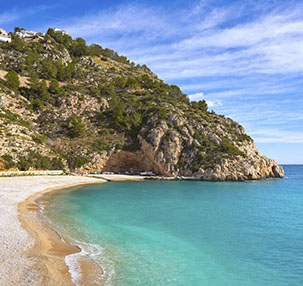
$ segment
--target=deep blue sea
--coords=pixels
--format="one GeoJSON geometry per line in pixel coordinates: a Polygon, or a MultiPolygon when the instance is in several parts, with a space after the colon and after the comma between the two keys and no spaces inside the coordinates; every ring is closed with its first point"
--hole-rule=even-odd
{"type": "Polygon", "coordinates": [[[66,257],[76,281],[77,261],[81,255],[95,259],[103,266],[107,277],[107,285],[126,286],[281,286],[303,286],[303,165],[291,166],[284,166],[286,175],[284,179],[273,179],[243,182],[157,181],[109,183],[77,187],[60,193],[52,198],[50,204],[45,213],[59,233],[82,247],[83,253],[66,257]]]}

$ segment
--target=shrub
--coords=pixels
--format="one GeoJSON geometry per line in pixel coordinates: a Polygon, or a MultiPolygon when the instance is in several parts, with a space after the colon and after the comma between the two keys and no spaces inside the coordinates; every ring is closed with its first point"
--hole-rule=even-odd
{"type": "Polygon", "coordinates": [[[15,164],[11,155],[6,154],[6,155],[1,156],[1,157],[5,162],[5,168],[8,169],[9,169],[15,166],[15,164]]]}
{"type": "Polygon", "coordinates": [[[110,145],[109,141],[104,138],[100,138],[96,139],[93,143],[92,146],[93,151],[102,151],[107,149],[111,146],[110,145]]]}
{"type": "Polygon", "coordinates": [[[232,144],[227,142],[228,141],[222,141],[221,144],[221,146],[223,150],[224,151],[230,154],[239,155],[244,155],[244,153],[238,149],[235,145],[232,144]]]}
{"type": "Polygon", "coordinates": [[[70,115],[68,128],[69,130],[69,135],[71,138],[75,138],[79,137],[83,135],[85,131],[85,127],[80,117],[75,115],[72,115],[71,117],[70,115]]]}
{"type": "Polygon", "coordinates": [[[65,167],[62,161],[62,159],[56,157],[52,159],[50,163],[50,169],[53,170],[63,170],[65,167]]]}
{"type": "Polygon", "coordinates": [[[70,169],[76,169],[81,167],[88,162],[89,162],[88,158],[87,158],[83,156],[79,156],[75,154],[70,154],[68,158],[68,164],[70,169]]]}
{"type": "Polygon", "coordinates": [[[192,172],[194,173],[198,171],[200,167],[200,165],[198,164],[194,164],[192,167],[192,172]]]}
{"type": "Polygon", "coordinates": [[[13,90],[13,91],[17,91],[20,85],[19,77],[17,73],[13,70],[10,70],[5,76],[6,83],[5,83],[7,87],[13,90]]]}
{"type": "Polygon", "coordinates": [[[29,159],[23,156],[24,157],[20,157],[19,160],[19,161],[16,165],[19,170],[23,171],[27,171],[32,165],[32,161],[29,159]]]}
{"type": "Polygon", "coordinates": [[[191,102],[192,107],[195,109],[205,112],[207,112],[208,108],[207,104],[205,100],[199,100],[198,102],[194,101],[191,102]]]}

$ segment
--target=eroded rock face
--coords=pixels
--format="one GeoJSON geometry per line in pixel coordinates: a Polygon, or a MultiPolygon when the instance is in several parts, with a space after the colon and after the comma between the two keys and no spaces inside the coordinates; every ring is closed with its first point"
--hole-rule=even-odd
{"type": "MultiPolygon", "coordinates": [[[[195,157],[190,147],[194,144],[199,146],[200,142],[193,137],[193,131],[185,126],[182,127],[180,133],[170,129],[165,122],[162,122],[150,131],[147,137],[148,143],[143,137],[139,136],[141,147],[140,155],[137,159],[139,167],[139,162],[149,162],[149,165],[144,164],[145,169],[152,170],[157,173],[173,176],[193,176],[201,180],[222,181],[236,181],[269,178],[280,178],[284,177],[284,169],[273,160],[261,155],[255,146],[252,140],[248,139],[241,143],[235,143],[235,145],[243,154],[239,155],[235,155],[230,158],[226,158],[221,160],[212,167],[205,167],[202,163],[198,170],[191,170],[195,157]],[[189,162],[188,166],[180,167],[180,157],[189,162]]],[[[213,132],[205,129],[203,135],[215,144],[221,144],[221,138],[213,132]]],[[[242,126],[237,126],[238,132],[243,135],[246,135],[242,126]]],[[[219,125],[217,129],[222,131],[223,129],[219,125]]],[[[120,157],[121,160],[125,160],[125,158],[120,157]]],[[[177,119],[171,118],[175,121],[177,119]]]]}
{"type": "MultiPolygon", "coordinates": [[[[43,100],[43,107],[33,110],[33,98],[25,93],[18,93],[4,86],[0,86],[0,157],[9,154],[14,162],[29,158],[33,152],[51,158],[62,159],[66,170],[82,172],[101,171],[150,171],[169,176],[185,176],[205,180],[242,180],[284,176],[283,168],[274,161],[261,155],[241,125],[224,116],[209,112],[205,106],[189,101],[183,93],[175,86],[169,86],[162,81],[146,67],[127,63],[126,59],[117,61],[112,56],[85,56],[75,60],[66,48],[62,48],[54,39],[42,43],[43,49],[34,65],[35,71],[41,78],[48,78],[39,63],[47,58],[54,62],[59,61],[64,66],[71,64],[70,80],[58,83],[65,91],[61,94],[50,94],[50,100],[43,100]],[[76,116],[80,120],[74,125],[69,121],[76,116]],[[75,128],[79,132],[70,132],[75,128]],[[134,152],[126,152],[135,148],[134,152]]],[[[5,70],[20,70],[21,87],[29,88],[29,69],[24,68],[24,60],[27,56],[26,51],[8,50],[1,47],[0,52],[0,61],[5,70]]]]}
{"type": "Polygon", "coordinates": [[[203,170],[199,173],[195,175],[199,176],[203,180],[217,180],[221,181],[230,180],[236,181],[241,180],[264,179],[265,178],[284,178],[284,171],[282,167],[277,164],[274,160],[270,159],[265,156],[262,156],[255,146],[252,141],[241,146],[238,146],[240,150],[244,152],[245,156],[236,156],[236,158],[232,160],[223,160],[213,169],[203,170]]]}
{"type": "Polygon", "coordinates": [[[249,180],[271,178],[280,178],[284,177],[284,171],[282,167],[278,165],[275,161],[268,158],[264,156],[261,156],[257,158],[251,158],[235,160],[229,160],[223,161],[213,169],[209,169],[196,175],[202,180],[223,181],[236,181],[249,180]]]}
{"type": "MultiPolygon", "coordinates": [[[[40,128],[52,129],[46,124],[55,120],[59,122],[67,120],[73,114],[85,114],[90,117],[101,111],[105,113],[109,106],[108,100],[104,98],[99,101],[86,95],[80,95],[76,93],[71,97],[60,99],[57,108],[58,112],[51,114],[45,111],[40,111],[39,120],[45,118],[43,125],[36,124],[34,119],[39,115],[29,113],[25,108],[18,109],[18,103],[23,99],[13,97],[7,94],[1,96],[2,105],[7,106],[11,111],[32,122],[33,130],[28,127],[3,121],[3,125],[8,127],[12,136],[0,137],[1,145],[0,155],[12,154],[13,159],[17,160],[17,155],[27,156],[29,149],[43,155],[48,155],[51,149],[60,147],[64,152],[74,148],[78,150],[79,157],[86,156],[89,160],[81,167],[75,170],[79,172],[104,171],[132,171],[136,172],[149,171],[168,176],[179,176],[194,177],[201,180],[224,181],[236,181],[276,177],[280,178],[284,176],[283,168],[273,160],[261,155],[255,146],[252,139],[247,136],[242,126],[229,119],[210,114],[208,120],[191,118],[180,110],[165,120],[159,120],[153,117],[143,126],[138,135],[139,149],[135,152],[128,152],[111,147],[106,150],[101,150],[93,152],[86,147],[87,141],[82,138],[81,148],[78,144],[68,148],[62,147],[65,143],[58,138],[50,139],[44,144],[38,144],[32,140],[37,136],[34,130],[40,128]],[[227,147],[223,144],[226,140],[230,143],[227,147]],[[50,144],[52,140],[57,144],[50,144]],[[18,152],[10,152],[14,149],[18,152]],[[50,116],[54,120],[49,120],[50,116]]],[[[87,129],[92,134],[98,135],[91,124],[83,118],[87,129]]],[[[67,162],[64,161],[67,171],[68,167],[67,162]]]]}
{"type": "Polygon", "coordinates": [[[149,152],[150,150],[145,149],[144,151],[138,151],[135,153],[128,152],[120,150],[112,153],[108,158],[103,167],[101,171],[110,171],[119,172],[123,171],[140,172],[148,170],[149,171],[153,171],[158,174],[162,174],[169,175],[169,174],[161,165],[156,162],[149,152]]]}
{"type": "Polygon", "coordinates": [[[100,172],[104,170],[104,167],[108,161],[110,155],[107,151],[97,154],[93,154],[93,155],[90,161],[82,167],[77,170],[79,172],[92,172],[90,171],[100,172]]]}
{"type": "Polygon", "coordinates": [[[160,139],[152,141],[157,143],[153,146],[141,138],[142,149],[134,153],[119,150],[114,152],[103,161],[102,171],[113,171],[118,172],[127,170],[136,172],[147,171],[154,171],[155,173],[170,176],[193,176],[198,179],[212,181],[235,181],[252,180],[270,178],[284,178],[284,171],[282,167],[278,165],[275,161],[264,156],[261,156],[253,144],[248,156],[237,156],[234,160],[229,159],[223,160],[213,168],[209,168],[205,169],[201,168],[194,174],[190,169],[185,169],[181,171],[177,172],[174,167],[182,150],[180,140],[175,134],[172,134],[173,143],[164,146],[164,151],[159,148],[160,139]]]}

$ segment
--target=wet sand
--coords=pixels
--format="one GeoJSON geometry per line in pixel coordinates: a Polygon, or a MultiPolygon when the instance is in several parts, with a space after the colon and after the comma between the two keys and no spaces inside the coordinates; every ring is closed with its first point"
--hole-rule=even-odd
{"type": "MultiPolygon", "coordinates": [[[[19,286],[28,285],[34,286],[47,285],[54,286],[67,285],[74,285],[69,269],[65,262],[65,256],[82,251],[78,246],[72,244],[65,240],[54,230],[50,226],[43,218],[40,211],[40,207],[47,203],[51,196],[68,188],[84,184],[92,184],[101,183],[109,181],[116,181],[143,180],[144,177],[124,175],[103,175],[104,178],[96,177],[66,176],[40,176],[0,178],[0,199],[2,207],[0,210],[0,241],[1,245],[0,252],[0,285],[10,286],[21,285],[19,286]]],[[[103,270],[97,265],[92,261],[84,260],[80,260],[81,272],[81,277],[76,285],[102,285],[103,270]],[[98,282],[94,282],[96,277],[99,277],[98,282]]]]}
{"type": "MultiPolygon", "coordinates": [[[[0,216],[0,241],[1,245],[0,252],[0,285],[10,286],[21,285],[29,285],[33,286],[48,285],[73,285],[67,265],[65,263],[64,256],[81,251],[78,247],[63,241],[58,233],[49,227],[39,216],[39,198],[45,200],[47,195],[70,187],[82,184],[92,184],[106,182],[103,180],[83,177],[69,176],[42,176],[40,177],[22,177],[0,178],[0,199],[1,203],[0,216]]],[[[83,264],[83,270],[87,269],[87,273],[90,273],[90,269],[94,269],[93,265],[90,266],[83,264]]],[[[80,283],[83,285],[94,285],[92,284],[80,283]]],[[[86,276],[87,275],[83,275],[83,280],[86,276]]]]}

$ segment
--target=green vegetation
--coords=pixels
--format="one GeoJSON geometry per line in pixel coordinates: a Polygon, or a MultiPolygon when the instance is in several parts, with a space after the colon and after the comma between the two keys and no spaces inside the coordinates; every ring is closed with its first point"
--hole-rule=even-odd
{"type": "Polygon", "coordinates": [[[7,87],[16,92],[18,89],[20,85],[20,83],[18,75],[14,70],[10,70],[5,76],[6,84],[7,87]]]}
{"type": "Polygon", "coordinates": [[[5,168],[8,169],[12,168],[16,165],[15,164],[13,160],[13,157],[10,155],[6,154],[6,155],[1,156],[1,158],[5,163],[5,168]]]}
{"type": "Polygon", "coordinates": [[[39,170],[60,170],[64,169],[64,165],[61,159],[59,158],[51,158],[47,156],[43,156],[35,152],[31,151],[30,150],[27,156],[21,156],[17,162],[14,161],[12,156],[10,155],[4,155],[0,157],[5,161],[6,167],[7,169],[12,168],[17,168],[22,171],[26,171],[31,167],[39,170]]]}
{"type": "Polygon", "coordinates": [[[226,141],[223,141],[221,144],[223,151],[227,152],[228,154],[237,155],[244,155],[244,153],[237,148],[237,147],[230,143],[226,141]]]}
{"type": "Polygon", "coordinates": [[[7,123],[12,123],[29,128],[30,126],[29,122],[28,122],[21,118],[21,116],[17,114],[13,113],[10,110],[3,108],[1,109],[0,110],[0,119],[4,119],[7,123]]]}
{"type": "MultiPolygon", "coordinates": [[[[145,65],[139,66],[110,49],[104,48],[97,44],[87,45],[84,39],[80,38],[73,39],[68,35],[49,29],[44,37],[24,41],[12,32],[12,43],[0,43],[0,52],[4,57],[0,64],[0,69],[8,71],[4,81],[0,81],[0,89],[4,91],[13,90],[22,116],[16,114],[15,104],[0,110],[0,119],[3,125],[0,129],[0,133],[13,142],[15,134],[7,129],[5,125],[12,123],[26,127],[18,136],[30,136],[32,143],[49,148],[51,156],[43,156],[34,151],[18,155],[15,161],[10,157],[2,158],[7,166],[13,166],[23,170],[30,168],[47,169],[63,169],[65,162],[71,170],[80,168],[92,160],[96,154],[103,154],[114,149],[135,152],[141,148],[140,138],[153,145],[152,132],[163,132],[164,136],[160,140],[159,150],[165,151],[169,144],[174,145],[171,133],[176,133],[181,142],[182,150],[173,167],[176,172],[187,169],[195,173],[201,168],[212,168],[224,159],[231,159],[238,155],[245,155],[235,146],[252,139],[241,130],[237,123],[208,111],[206,100],[190,101],[177,85],[169,85],[161,80],[145,65]],[[19,75],[27,78],[27,85],[20,87],[19,75]],[[23,113],[29,121],[23,120],[23,113]]],[[[164,152],[164,160],[171,161],[164,152]]],[[[16,32],[22,29],[17,27],[16,32]]]]}
{"type": "Polygon", "coordinates": [[[26,171],[31,167],[36,168],[34,169],[50,170],[57,169],[57,167],[62,167],[63,165],[58,166],[52,163],[56,162],[57,164],[57,158],[52,161],[49,157],[40,155],[40,154],[30,151],[29,155],[26,157],[21,157],[20,156],[19,161],[16,165],[17,168],[22,171],[26,171]]]}
{"type": "Polygon", "coordinates": [[[69,133],[69,137],[74,138],[76,138],[82,136],[85,132],[85,126],[82,121],[82,120],[79,116],[73,115],[68,119],[69,123],[68,128],[69,133]]]}
{"type": "Polygon", "coordinates": [[[208,108],[207,104],[205,100],[200,100],[197,102],[193,101],[191,102],[191,106],[196,110],[202,111],[203,112],[207,112],[208,108]]]}
{"type": "Polygon", "coordinates": [[[65,157],[67,157],[67,162],[70,169],[76,169],[81,167],[85,164],[89,162],[89,159],[85,156],[79,156],[79,155],[72,152],[73,153],[66,154],[69,155],[65,157]]]}

